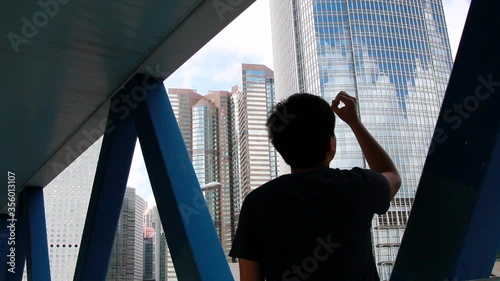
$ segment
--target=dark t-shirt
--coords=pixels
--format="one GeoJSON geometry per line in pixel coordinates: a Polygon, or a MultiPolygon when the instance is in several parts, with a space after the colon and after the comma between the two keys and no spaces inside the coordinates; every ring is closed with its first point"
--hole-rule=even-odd
{"type": "Polygon", "coordinates": [[[283,175],[265,184],[248,194],[242,207],[237,231],[230,256],[259,262],[263,267],[266,281],[323,281],[338,280],[342,281],[369,280],[379,280],[373,256],[370,230],[372,219],[375,213],[382,214],[388,210],[390,203],[390,188],[386,179],[380,173],[370,170],[355,168],[348,170],[320,168],[308,172],[283,175]]]}

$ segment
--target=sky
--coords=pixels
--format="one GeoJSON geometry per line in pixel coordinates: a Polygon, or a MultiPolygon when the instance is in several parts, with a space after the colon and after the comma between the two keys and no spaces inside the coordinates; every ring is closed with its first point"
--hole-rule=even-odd
{"type": "MultiPolygon", "coordinates": [[[[269,0],[258,0],[194,55],[164,82],[165,88],[187,88],[196,90],[203,95],[212,90],[230,90],[231,86],[237,84],[242,63],[264,64],[273,70],[273,65],[270,14],[269,9],[269,0]]],[[[470,0],[444,0],[443,2],[452,53],[454,59],[458,47],[469,6],[470,0]]],[[[138,194],[148,202],[148,207],[155,205],[154,199],[139,143],[137,142],[127,186],[136,188],[138,194]]]]}

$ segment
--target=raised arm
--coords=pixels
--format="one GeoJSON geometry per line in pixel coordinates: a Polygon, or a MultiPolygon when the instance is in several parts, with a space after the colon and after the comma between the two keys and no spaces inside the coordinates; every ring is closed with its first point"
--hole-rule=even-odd
{"type": "Polygon", "coordinates": [[[388,180],[391,191],[391,201],[398,191],[401,185],[401,178],[393,162],[387,153],[373,137],[361,122],[358,116],[357,103],[357,99],[342,91],[336,97],[332,104],[332,109],[339,117],[341,119],[348,124],[354,133],[370,168],[380,173],[388,180]],[[341,108],[338,107],[341,101],[345,106],[341,108]]]}

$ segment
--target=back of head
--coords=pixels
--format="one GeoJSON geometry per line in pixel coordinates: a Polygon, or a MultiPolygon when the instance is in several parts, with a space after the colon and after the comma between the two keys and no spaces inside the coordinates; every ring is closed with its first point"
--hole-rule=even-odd
{"type": "Polygon", "coordinates": [[[273,144],[284,159],[287,164],[294,168],[313,168],[319,166],[325,159],[330,146],[330,139],[334,136],[335,116],[329,104],[324,100],[317,96],[305,93],[299,93],[291,96],[277,104],[268,119],[266,124],[269,132],[269,136],[273,144]]]}

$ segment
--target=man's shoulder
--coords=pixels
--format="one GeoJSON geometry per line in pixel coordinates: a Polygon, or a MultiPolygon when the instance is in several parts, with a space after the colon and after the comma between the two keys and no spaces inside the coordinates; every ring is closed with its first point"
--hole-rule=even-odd
{"type": "Polygon", "coordinates": [[[263,184],[256,188],[250,192],[245,196],[245,201],[258,202],[262,203],[264,201],[268,199],[273,200],[274,197],[279,196],[289,188],[291,183],[293,183],[293,179],[290,179],[289,175],[282,175],[263,184]]]}
{"type": "Polygon", "coordinates": [[[365,183],[370,182],[376,178],[382,176],[381,174],[373,170],[356,167],[353,168],[348,170],[339,170],[341,175],[344,179],[352,182],[353,183],[365,183]]]}
{"type": "Polygon", "coordinates": [[[248,199],[248,197],[253,198],[257,198],[263,196],[272,192],[275,191],[281,187],[285,185],[284,178],[283,176],[280,176],[265,183],[251,191],[247,196],[248,199]]]}
{"type": "Polygon", "coordinates": [[[364,184],[372,182],[376,178],[382,175],[372,170],[358,167],[354,167],[350,169],[328,168],[323,168],[306,175],[308,180],[315,181],[327,184],[343,185],[358,184],[364,184]]]}
{"type": "Polygon", "coordinates": [[[269,181],[250,192],[246,197],[249,200],[258,200],[266,197],[270,197],[274,194],[278,194],[282,192],[286,189],[289,189],[293,186],[316,184],[328,185],[332,184],[349,185],[370,184],[378,178],[383,176],[381,174],[372,170],[355,167],[354,168],[348,169],[329,168],[319,169],[310,173],[298,174],[286,174],[269,181]]]}

